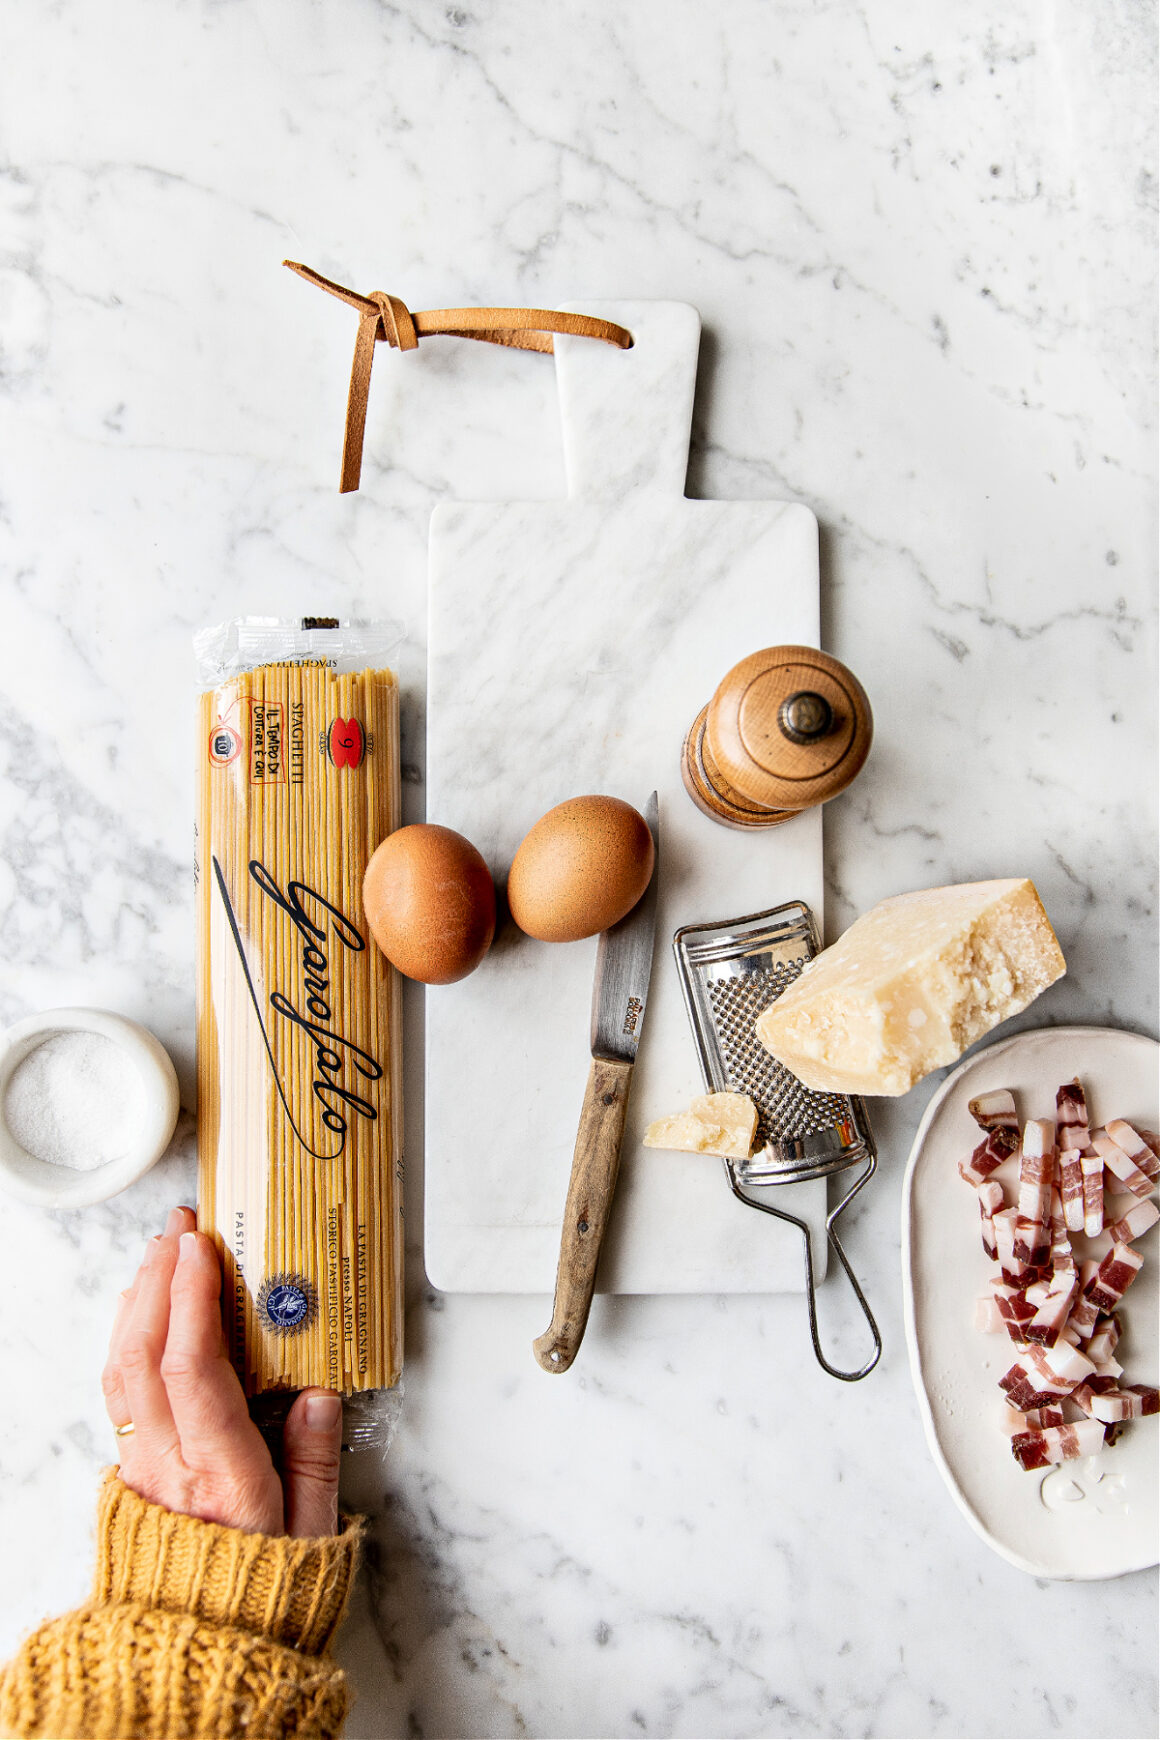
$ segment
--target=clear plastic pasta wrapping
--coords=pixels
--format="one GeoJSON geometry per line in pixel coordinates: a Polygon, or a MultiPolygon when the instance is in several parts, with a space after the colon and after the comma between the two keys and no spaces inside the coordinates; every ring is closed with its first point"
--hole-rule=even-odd
{"type": "Polygon", "coordinates": [[[400,994],[397,975],[372,942],[362,911],[361,884],[370,853],[399,822],[399,696],[395,674],[378,664],[374,631],[250,622],[205,632],[196,642],[203,682],[197,736],[198,1094],[199,1225],[216,1241],[224,1269],[223,1315],[230,1355],[250,1397],[322,1385],[350,1394],[393,1387],[402,1370],[403,1272],[400,994]]]}

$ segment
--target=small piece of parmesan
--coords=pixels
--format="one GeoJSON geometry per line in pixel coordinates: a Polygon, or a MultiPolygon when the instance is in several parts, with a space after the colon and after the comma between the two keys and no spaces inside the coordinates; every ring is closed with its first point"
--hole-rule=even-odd
{"type": "Polygon", "coordinates": [[[759,1042],[807,1087],[815,1091],[890,1096],[903,1094],[931,1070],[955,1062],[964,1050],[1001,1021],[1019,1012],[1066,971],[1064,958],[1032,881],[1006,879],[917,891],[881,901],[803,969],[797,980],[756,1022],[759,1042]]]}
{"type": "Polygon", "coordinates": [[[757,1108],[749,1096],[738,1093],[720,1092],[694,1097],[688,1112],[660,1119],[649,1125],[643,1139],[644,1146],[675,1151],[710,1154],[731,1158],[748,1158],[752,1151],[757,1119],[757,1108]]]}

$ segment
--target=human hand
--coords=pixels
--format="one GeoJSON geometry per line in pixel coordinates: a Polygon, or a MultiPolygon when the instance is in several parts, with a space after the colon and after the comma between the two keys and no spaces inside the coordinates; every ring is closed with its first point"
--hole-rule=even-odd
{"type": "Polygon", "coordinates": [[[102,1383],[109,1416],[117,1429],[132,1425],[131,1433],[118,1432],[122,1481],[142,1497],[169,1510],[250,1532],[301,1537],[336,1533],[342,1411],[341,1398],[330,1390],[303,1390],[291,1407],[284,1430],[284,1472],[280,1479],[261,1434],[250,1418],[242,1388],[226,1352],[220,1310],[221,1270],[213,1240],[198,1232],[191,1208],[172,1210],[164,1234],[151,1240],[133,1285],[121,1297],[102,1383]]]}

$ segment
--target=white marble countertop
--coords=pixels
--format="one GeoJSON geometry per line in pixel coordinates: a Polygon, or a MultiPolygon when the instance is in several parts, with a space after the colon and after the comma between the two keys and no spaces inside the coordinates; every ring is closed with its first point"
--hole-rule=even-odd
{"type": "MultiPolygon", "coordinates": [[[[235,613],[386,615],[401,624],[408,817],[423,815],[426,535],[439,501],[556,496],[564,489],[552,366],[543,358],[444,341],[377,359],[361,493],[335,490],[354,317],[280,269],[287,254],[360,289],[386,288],[416,307],[637,297],[690,301],[704,321],[688,494],[804,501],[822,524],[822,638],[870,690],[878,728],[871,762],[825,817],[828,932],[900,888],[1013,873],[1034,877],[1063,944],[1070,971],[1021,1022],[1117,1024],[1155,1034],[1154,18],[1134,0],[821,6],[790,0],[434,4],[296,0],[10,1],[0,31],[0,547],[4,622],[0,1021],[73,1002],[108,1005],[151,1026],[175,1057],[186,1107],[172,1151],[144,1181],[99,1209],[50,1214],[5,1200],[0,1218],[0,1503],[4,1548],[0,1651],[85,1590],[95,1481],[112,1448],[97,1383],[114,1299],[169,1204],[193,1196],[192,630],[235,613]]],[[[887,1344],[880,1368],[860,1386],[832,1383],[812,1363],[800,1296],[601,1298],[575,1371],[549,1380],[530,1359],[544,1300],[438,1295],[422,1271],[422,994],[408,995],[409,1302],[405,1409],[389,1456],[351,1458],[347,1496],[375,1513],[373,1563],[340,1649],[357,1693],[351,1736],[1139,1736],[1155,1731],[1155,1575],[1092,1584],[1036,1583],[988,1551],[952,1506],[925,1449],[901,1331],[899,1201],[909,1143],[936,1081],[872,1108],[883,1161],[848,1234],[887,1344]]]]}

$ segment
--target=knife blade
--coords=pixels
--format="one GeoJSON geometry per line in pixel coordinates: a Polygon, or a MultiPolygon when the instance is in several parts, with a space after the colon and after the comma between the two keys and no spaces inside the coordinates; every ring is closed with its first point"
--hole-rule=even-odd
{"type": "Polygon", "coordinates": [[[654,791],[644,812],[654,843],[654,867],[648,887],[632,911],[598,938],[590,1033],[592,1061],[579,1124],[563,1218],[552,1321],[547,1331],[532,1344],[537,1361],[548,1372],[564,1372],[573,1363],[584,1335],[593,1296],[597,1266],[617,1181],[630,1085],[645,1014],[654,947],[660,852],[658,798],[654,791]]]}

